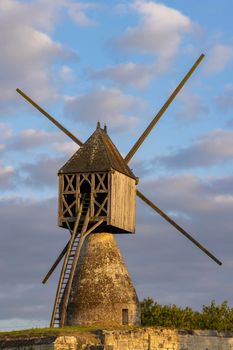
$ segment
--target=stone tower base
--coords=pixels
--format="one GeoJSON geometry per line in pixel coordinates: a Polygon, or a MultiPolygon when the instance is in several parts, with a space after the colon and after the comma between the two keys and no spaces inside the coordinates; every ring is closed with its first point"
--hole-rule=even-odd
{"type": "Polygon", "coordinates": [[[72,285],[67,308],[67,316],[65,324],[70,326],[77,325],[85,326],[88,325],[98,325],[102,327],[110,327],[108,326],[118,327],[123,325],[127,326],[140,325],[140,306],[136,292],[127,270],[113,234],[109,233],[93,233],[88,236],[84,242],[80,255],[72,285]]]}

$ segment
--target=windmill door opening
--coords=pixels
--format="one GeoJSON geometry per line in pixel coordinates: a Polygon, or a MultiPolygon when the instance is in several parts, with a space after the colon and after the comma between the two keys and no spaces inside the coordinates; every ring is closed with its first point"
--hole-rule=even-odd
{"type": "Polygon", "coordinates": [[[128,309],[122,309],[122,324],[124,325],[128,325],[129,321],[128,320],[128,309]]]}

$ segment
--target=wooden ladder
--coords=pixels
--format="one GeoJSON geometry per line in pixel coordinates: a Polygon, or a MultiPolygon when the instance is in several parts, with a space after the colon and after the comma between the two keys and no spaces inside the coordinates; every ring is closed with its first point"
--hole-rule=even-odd
{"type": "MultiPolygon", "coordinates": [[[[82,234],[86,231],[89,220],[89,214],[90,198],[85,195],[82,201],[80,207],[71,237],[68,246],[67,250],[63,264],[60,276],[57,290],[53,310],[50,325],[50,327],[61,326],[61,315],[60,308],[61,300],[64,305],[64,300],[63,294],[66,295],[65,291],[69,280],[71,276],[71,270],[73,275],[74,275],[74,261],[77,254],[78,248],[80,244],[80,238],[82,234]],[[84,221],[82,220],[85,215],[84,221]]],[[[75,267],[76,268],[77,263],[75,267]]]]}

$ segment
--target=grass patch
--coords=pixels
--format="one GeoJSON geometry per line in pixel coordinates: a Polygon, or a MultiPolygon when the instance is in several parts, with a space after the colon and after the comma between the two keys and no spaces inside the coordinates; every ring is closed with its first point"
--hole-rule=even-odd
{"type": "Polygon", "coordinates": [[[0,340],[9,339],[23,338],[42,337],[46,337],[53,336],[55,337],[61,335],[74,335],[80,333],[93,333],[98,331],[99,330],[132,330],[140,327],[128,327],[124,326],[114,327],[92,326],[65,326],[67,327],[57,328],[36,328],[21,330],[10,331],[6,331],[0,332],[0,340]]]}
{"type": "Polygon", "coordinates": [[[82,332],[92,332],[96,331],[101,328],[92,326],[88,327],[74,326],[67,327],[69,326],[61,328],[36,328],[21,330],[10,331],[6,331],[0,332],[0,340],[8,338],[35,337],[50,336],[67,335],[73,333],[71,334],[82,332]]]}

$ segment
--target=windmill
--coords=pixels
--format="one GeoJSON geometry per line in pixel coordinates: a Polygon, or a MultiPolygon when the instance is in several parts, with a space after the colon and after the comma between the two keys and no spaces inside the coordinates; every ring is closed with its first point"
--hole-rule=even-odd
{"type": "Polygon", "coordinates": [[[98,123],[97,128],[85,143],[80,140],[63,126],[22,91],[19,89],[15,90],[60,129],[80,147],[59,171],[58,225],[70,231],[70,237],[66,245],[43,280],[45,284],[63,257],[64,258],[57,289],[51,320],[51,326],[100,324],[105,325],[136,325],[140,323],[140,309],[137,295],[113,236],[118,233],[135,233],[135,208],[137,196],[218,264],[222,264],[217,258],[150,200],[137,187],[138,179],[127,165],[133,156],[197,67],[204,57],[203,53],[194,64],[128,153],[124,159],[108,136],[106,126],[102,129],[98,123]]]}

